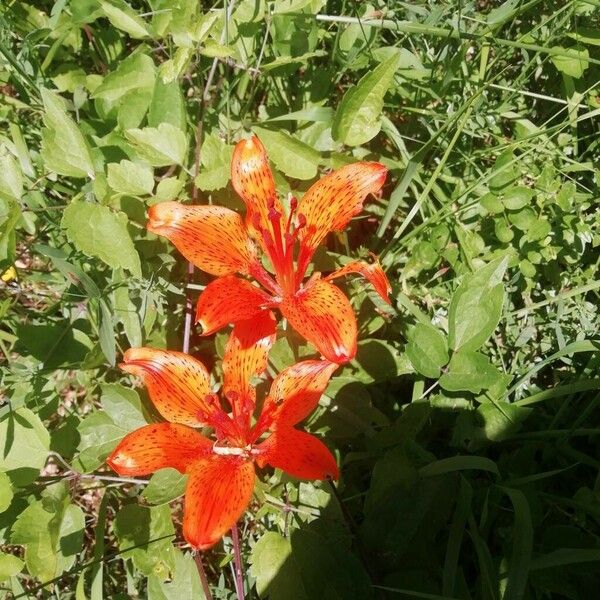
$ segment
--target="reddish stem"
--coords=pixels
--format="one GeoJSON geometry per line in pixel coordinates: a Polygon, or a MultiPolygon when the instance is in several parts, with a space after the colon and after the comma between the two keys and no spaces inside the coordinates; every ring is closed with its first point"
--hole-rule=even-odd
{"type": "Polygon", "coordinates": [[[197,551],[193,553],[193,557],[196,564],[202,587],[206,600],[213,600],[213,598],[208,582],[205,570],[202,561],[201,552],[197,551]]]}
{"type": "Polygon", "coordinates": [[[234,554],[234,564],[235,582],[236,592],[238,600],[245,600],[243,578],[243,570],[239,535],[237,523],[232,526],[231,532],[234,554]]]}

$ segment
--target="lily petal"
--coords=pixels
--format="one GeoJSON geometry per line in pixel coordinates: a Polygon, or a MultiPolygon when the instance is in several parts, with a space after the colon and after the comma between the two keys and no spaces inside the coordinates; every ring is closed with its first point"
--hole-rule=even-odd
{"type": "Polygon", "coordinates": [[[283,297],[280,307],[282,313],[297,332],[314,345],[325,358],[332,362],[340,364],[347,362],[355,356],[357,348],[357,326],[355,316],[351,306],[347,298],[339,288],[324,280],[316,280],[308,285],[294,296],[283,297]]]}
{"type": "Polygon", "coordinates": [[[368,194],[376,194],[381,188],[386,179],[387,171],[385,166],[376,162],[357,162],[333,171],[312,185],[300,201],[297,212],[306,218],[306,225],[300,230],[299,237],[301,249],[298,267],[303,275],[313,253],[329,232],[343,230],[347,225],[351,218],[361,212],[364,201],[368,194]]]}
{"type": "Polygon", "coordinates": [[[279,428],[286,426],[290,427],[298,423],[308,416],[316,407],[320,398],[327,387],[331,376],[339,365],[325,360],[306,360],[298,363],[283,370],[274,380],[263,408],[262,414],[257,427],[257,431],[279,428]]]}
{"type": "Polygon", "coordinates": [[[147,229],[156,234],[167,238],[173,243],[183,256],[200,269],[212,275],[221,276],[236,273],[248,274],[251,263],[255,260],[254,248],[242,218],[238,213],[221,206],[189,206],[174,202],[164,202],[150,207],[148,211],[149,217],[147,229]]]}
{"type": "Polygon", "coordinates": [[[249,413],[253,409],[255,401],[255,390],[251,383],[252,377],[262,374],[267,367],[268,355],[270,349],[275,341],[276,321],[271,311],[263,311],[251,319],[239,321],[235,324],[226,346],[222,365],[224,382],[223,388],[225,397],[229,400],[235,416],[249,413]]]}
{"type": "Polygon", "coordinates": [[[255,223],[270,231],[269,211],[272,207],[280,213],[282,209],[276,193],[274,179],[263,143],[255,136],[237,142],[232,158],[231,175],[233,187],[244,202],[247,209],[246,222],[247,226],[262,243],[262,237],[256,230],[255,223]]]}
{"type": "Polygon", "coordinates": [[[198,461],[190,468],[185,497],[183,531],[185,539],[195,548],[204,550],[214,545],[236,522],[244,511],[251,499],[254,486],[255,472],[253,463],[240,457],[214,455],[198,461]]]}
{"type": "Polygon", "coordinates": [[[261,453],[257,455],[256,462],[262,467],[267,464],[280,469],[297,478],[310,480],[331,478],[337,480],[339,476],[339,471],[334,457],[326,445],[313,435],[290,427],[275,430],[264,442],[262,442],[257,448],[261,453]]]}
{"type": "Polygon", "coordinates": [[[391,304],[389,297],[391,290],[391,286],[377,258],[374,263],[370,264],[364,261],[353,261],[347,264],[328,275],[324,279],[328,281],[353,273],[362,275],[371,283],[378,294],[386,303],[391,304]]]}
{"type": "Polygon", "coordinates": [[[259,288],[247,281],[230,275],[215,280],[208,284],[198,299],[196,310],[196,321],[202,326],[202,335],[209,335],[228,324],[254,317],[262,311],[270,307],[273,303],[271,297],[259,288]]]}
{"type": "Polygon", "coordinates": [[[189,466],[200,457],[211,455],[213,443],[192,428],[183,425],[172,423],[158,423],[144,426],[126,435],[117,446],[106,461],[109,466],[121,476],[139,476],[149,474],[166,467],[174,468],[181,472],[185,473],[189,466]]]}
{"type": "Polygon", "coordinates": [[[207,401],[207,396],[211,393],[209,373],[201,362],[185,353],[144,347],[128,349],[125,353],[120,368],[129,373],[139,376],[147,387],[150,398],[162,416],[169,421],[186,425],[210,424],[213,420],[219,408],[207,401]]]}

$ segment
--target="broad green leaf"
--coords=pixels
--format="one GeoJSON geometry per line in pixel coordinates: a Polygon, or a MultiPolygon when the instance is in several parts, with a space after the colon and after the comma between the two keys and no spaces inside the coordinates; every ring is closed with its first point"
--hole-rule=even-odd
{"type": "Polygon", "coordinates": [[[97,88],[93,92],[92,97],[104,100],[112,104],[119,102],[124,96],[130,92],[136,92],[142,89],[153,89],[156,75],[156,71],[153,60],[148,56],[141,53],[136,53],[120,62],[116,70],[108,74],[97,88]]]}
{"type": "Polygon", "coordinates": [[[255,128],[255,132],[264,144],[272,161],[279,170],[289,177],[304,180],[313,179],[317,174],[318,165],[320,160],[320,154],[310,146],[284,131],[273,131],[261,128],[255,128]]]}
{"type": "Polygon", "coordinates": [[[185,598],[194,598],[201,599],[205,598],[202,589],[197,567],[191,554],[184,554],[180,551],[174,548],[174,569],[170,581],[165,582],[151,574],[148,578],[148,600],[181,600],[185,598]]]}
{"type": "Polygon", "coordinates": [[[104,384],[101,388],[102,393],[101,398],[102,407],[105,412],[114,422],[127,431],[131,431],[147,424],[143,416],[142,405],[138,393],[134,390],[123,386],[119,384],[104,384]]]}
{"type": "Polygon", "coordinates": [[[182,165],[185,161],[187,150],[187,140],[184,132],[180,129],[175,127],[169,123],[160,123],[157,128],[149,127],[142,129],[130,129],[125,132],[126,137],[135,149],[139,157],[147,161],[153,166],[159,167],[177,164],[182,165]]]}
{"type": "Polygon", "coordinates": [[[519,430],[523,421],[530,415],[533,409],[503,402],[495,404],[491,403],[483,403],[477,408],[476,415],[476,422],[480,431],[480,438],[496,442],[501,441],[511,436],[519,430]]]}
{"type": "Polygon", "coordinates": [[[153,575],[162,580],[166,579],[175,567],[175,552],[172,542],[175,532],[172,522],[170,508],[167,504],[153,507],[149,507],[133,504],[125,505],[117,514],[113,526],[123,558],[131,558],[136,568],[146,575],[153,575]]]}
{"type": "Polygon", "coordinates": [[[493,261],[473,273],[466,276],[453,294],[448,313],[449,331],[449,345],[454,351],[461,349],[467,351],[475,350],[482,346],[494,331],[501,317],[505,294],[502,279],[508,264],[508,257],[503,257],[493,261]]]}
{"type": "Polygon", "coordinates": [[[183,181],[175,177],[170,177],[161,180],[156,189],[154,198],[152,200],[153,203],[176,199],[183,187],[183,181]]]}
{"type": "Polygon", "coordinates": [[[137,196],[151,194],[154,187],[153,169],[145,163],[135,163],[128,160],[121,160],[120,163],[111,163],[107,165],[107,178],[108,184],[115,192],[137,196]]]}
{"type": "Polygon", "coordinates": [[[476,352],[461,349],[460,351],[454,353],[448,365],[447,371],[441,377],[439,381],[441,387],[447,391],[468,391],[476,393],[491,386],[496,380],[498,376],[498,372],[490,363],[487,357],[476,352]]]}
{"type": "Polygon", "coordinates": [[[231,161],[234,148],[222,140],[214,132],[205,137],[201,150],[201,168],[199,173],[195,180],[195,184],[201,191],[211,191],[221,189],[225,187],[229,181],[231,169],[231,161]]]}
{"type": "Polygon", "coordinates": [[[78,448],[79,454],[75,463],[76,468],[85,472],[91,471],[103,464],[108,456],[124,436],[131,431],[147,424],[143,414],[139,397],[136,392],[117,384],[103,385],[102,403],[103,411],[96,411],[85,417],[78,426],[80,440],[78,448]]]}
{"type": "Polygon", "coordinates": [[[508,210],[518,210],[530,204],[532,199],[535,195],[535,191],[524,186],[515,186],[504,190],[502,198],[502,203],[508,210]]]}
{"type": "Polygon", "coordinates": [[[28,408],[22,407],[17,410],[6,412],[0,421],[0,438],[3,442],[3,450],[0,459],[0,470],[6,472],[15,486],[25,486],[34,480],[39,474],[40,469],[45,465],[49,450],[50,436],[39,417],[28,408]]]}
{"type": "Polygon", "coordinates": [[[100,0],[101,8],[108,19],[116,28],[128,33],[133,39],[143,39],[150,36],[148,27],[144,20],[125,2],[121,0],[100,0]]]}
{"type": "Polygon", "coordinates": [[[357,146],[367,142],[377,135],[381,128],[381,114],[385,95],[393,81],[394,75],[398,67],[398,54],[394,54],[360,79],[358,83],[346,92],[335,114],[332,129],[332,135],[335,140],[350,146],[357,146]]]}
{"type": "Polygon", "coordinates": [[[155,83],[153,93],[148,115],[148,125],[152,127],[156,127],[163,123],[169,123],[178,129],[185,130],[186,124],[186,116],[184,98],[178,81],[174,80],[167,83],[163,82],[162,77],[157,77],[155,83]]]}
{"type": "Polygon", "coordinates": [[[20,166],[9,152],[6,147],[0,145],[0,200],[7,202],[20,201],[23,191],[23,179],[20,166]]]}
{"type": "Polygon", "coordinates": [[[87,334],[70,322],[62,322],[44,325],[23,324],[18,326],[17,331],[19,339],[17,345],[18,350],[27,352],[33,357],[41,362],[46,369],[71,368],[76,364],[83,361],[94,345],[87,334]]]}
{"type": "Polygon", "coordinates": [[[176,50],[172,59],[170,59],[161,64],[159,68],[159,74],[164,83],[171,83],[180,77],[187,67],[192,57],[192,48],[182,47],[176,50]]]}
{"type": "Polygon", "coordinates": [[[44,119],[45,127],[42,131],[42,147],[41,152],[45,167],[49,170],[61,175],[80,178],[88,177],[93,178],[95,171],[89,146],[77,125],[66,112],[62,99],[49,90],[42,89],[41,93],[44,106],[44,119]]]}
{"type": "Polygon", "coordinates": [[[1,552],[0,555],[0,583],[19,573],[22,569],[25,563],[21,559],[14,555],[1,552]]]}
{"type": "Polygon", "coordinates": [[[436,379],[440,376],[441,368],[446,365],[449,359],[447,341],[445,336],[439,330],[432,326],[419,323],[408,333],[409,342],[406,347],[406,352],[408,357],[416,371],[428,378],[436,379]]]}
{"type": "Polygon", "coordinates": [[[235,55],[235,50],[230,46],[223,45],[216,42],[212,40],[208,39],[204,43],[199,50],[200,54],[212,58],[223,58],[235,55]]]}
{"type": "Polygon", "coordinates": [[[315,598],[336,598],[350,600],[356,598],[367,600],[372,598],[371,585],[360,564],[346,548],[339,548],[314,530],[295,529],[287,539],[275,532],[266,532],[254,546],[250,558],[250,572],[256,579],[256,589],[261,599],[268,596],[269,600],[311,600],[315,598]]]}
{"type": "Polygon", "coordinates": [[[88,256],[99,258],[113,268],[121,267],[127,270],[136,277],[141,277],[141,266],[139,256],[134,246],[127,228],[128,219],[123,212],[115,212],[106,206],[86,202],[82,200],[72,201],[65,211],[60,225],[66,230],[69,239],[75,246],[79,250],[88,256]]]}
{"type": "Polygon", "coordinates": [[[11,482],[9,477],[4,472],[0,471],[0,513],[4,512],[10,505],[12,501],[13,497],[13,491],[11,482]]]}
{"type": "MultiPolygon", "coordinates": [[[[569,52],[577,53],[577,56],[551,55],[551,59],[556,69],[565,74],[576,79],[581,78],[589,66],[589,51],[585,48],[568,48],[569,52]]],[[[553,50],[560,50],[565,51],[566,49],[560,46],[552,46],[553,50]]]]}
{"type": "Polygon", "coordinates": [[[167,503],[183,495],[187,481],[187,476],[174,469],[168,468],[164,468],[153,474],[148,485],[141,494],[149,504],[158,505],[167,503]]]}
{"type": "Polygon", "coordinates": [[[42,498],[31,503],[18,517],[12,529],[11,543],[26,545],[25,560],[29,573],[43,581],[49,580],[59,575],[73,565],[77,555],[81,550],[85,525],[83,512],[80,507],[71,504],[67,486],[63,481],[47,487],[42,493],[42,498]]]}

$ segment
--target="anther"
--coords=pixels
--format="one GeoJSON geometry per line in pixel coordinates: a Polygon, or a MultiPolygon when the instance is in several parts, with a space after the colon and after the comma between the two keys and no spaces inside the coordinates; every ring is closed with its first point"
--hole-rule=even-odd
{"type": "Polygon", "coordinates": [[[301,229],[306,226],[307,222],[307,220],[304,214],[300,213],[297,217],[297,225],[296,229],[301,229]]]}

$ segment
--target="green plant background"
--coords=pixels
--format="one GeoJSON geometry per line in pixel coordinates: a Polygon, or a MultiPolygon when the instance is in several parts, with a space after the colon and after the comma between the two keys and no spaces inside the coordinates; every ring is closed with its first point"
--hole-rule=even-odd
{"type": "MultiPolygon", "coordinates": [[[[182,346],[184,307],[208,281],[200,272],[188,279],[187,266],[168,243],[145,232],[145,207],[174,197],[241,208],[228,177],[233,144],[244,130],[253,130],[269,149],[279,193],[301,195],[324,171],[358,159],[380,160],[391,170],[382,195],[317,257],[317,268],[326,271],[371,251],[380,255],[393,287],[391,310],[360,281],[347,282],[360,323],[358,358],[338,372],[306,428],[323,437],[338,456],[343,474],[337,490],[266,471],[240,527],[247,596],[281,600],[373,598],[496,599],[594,598],[600,585],[600,543],[598,291],[598,141],[600,40],[598,0],[419,1],[257,0],[201,3],[196,0],[5,0],[0,7],[0,442],[0,597],[181,599],[204,597],[195,563],[181,535],[181,497],[185,479],[173,470],[160,471],[147,482],[115,480],[103,460],[125,433],[157,418],[144,393],[115,367],[124,349],[142,344],[178,349],[182,346]]],[[[214,599],[235,598],[229,537],[202,557],[214,599]]],[[[283,330],[270,357],[270,374],[313,350],[283,330]]],[[[192,332],[191,351],[217,372],[226,334],[205,339],[192,332]]]]}

